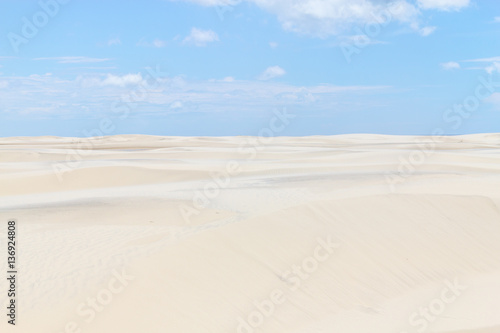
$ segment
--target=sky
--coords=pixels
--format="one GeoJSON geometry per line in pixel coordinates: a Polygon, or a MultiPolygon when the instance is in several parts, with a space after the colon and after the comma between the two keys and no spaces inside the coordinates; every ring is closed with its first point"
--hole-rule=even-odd
{"type": "Polygon", "coordinates": [[[500,0],[128,0],[44,0],[38,1],[0,0],[0,136],[59,136],[80,137],[122,134],[138,134],[184,136],[264,135],[295,136],[370,133],[407,135],[460,134],[500,132],[500,0]],[[282,120],[283,126],[273,126],[275,117],[282,120]]]}

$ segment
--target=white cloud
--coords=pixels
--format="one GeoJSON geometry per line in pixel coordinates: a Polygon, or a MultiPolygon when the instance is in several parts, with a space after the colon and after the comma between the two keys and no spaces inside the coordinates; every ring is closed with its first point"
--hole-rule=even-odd
{"type": "Polygon", "coordinates": [[[464,62],[500,62],[500,56],[497,57],[483,58],[464,60],[464,62]]]}
{"type": "Polygon", "coordinates": [[[157,48],[161,48],[166,46],[166,42],[162,40],[158,39],[154,39],[156,40],[153,40],[153,46],[157,48]]]}
{"type": "Polygon", "coordinates": [[[415,31],[424,36],[428,35],[434,31],[434,27],[421,27],[421,18],[424,10],[440,10],[447,11],[458,10],[466,7],[470,4],[470,0],[419,0],[415,1],[403,0],[279,0],[182,0],[206,6],[233,6],[243,2],[252,3],[272,14],[276,15],[285,30],[318,37],[326,37],[345,33],[355,26],[363,28],[367,24],[384,23],[403,23],[408,25],[415,31]]]}
{"type": "Polygon", "coordinates": [[[187,44],[191,44],[200,47],[208,45],[206,44],[212,42],[219,41],[219,39],[218,34],[211,30],[204,30],[196,28],[193,27],[190,34],[183,41],[183,43],[187,44]]]}
{"type": "Polygon", "coordinates": [[[470,0],[418,0],[418,4],[420,8],[425,9],[434,9],[446,11],[457,10],[459,10],[466,7],[470,5],[470,0]]]}
{"type": "Polygon", "coordinates": [[[234,77],[228,76],[221,79],[210,79],[209,82],[222,82],[231,83],[236,81],[236,79],[234,77]]]}
{"type": "Polygon", "coordinates": [[[442,68],[442,69],[447,70],[459,69],[461,68],[460,64],[456,62],[450,61],[451,62],[442,63],[440,64],[442,68]]]}
{"type": "Polygon", "coordinates": [[[114,38],[109,40],[108,39],[107,45],[110,46],[117,45],[121,45],[122,43],[120,39],[121,38],[114,38]]]}
{"type": "Polygon", "coordinates": [[[429,35],[433,33],[436,29],[436,27],[434,26],[428,26],[421,28],[419,31],[420,35],[424,36],[424,37],[429,35]]]}
{"type": "Polygon", "coordinates": [[[149,42],[144,39],[142,39],[135,45],[145,47],[150,47],[161,48],[166,47],[167,43],[166,41],[157,38],[150,42],[149,42]]]}
{"type": "Polygon", "coordinates": [[[500,93],[496,92],[492,94],[484,100],[486,102],[492,104],[496,107],[496,109],[500,111],[500,93]]]}
{"type": "Polygon", "coordinates": [[[496,23],[500,23],[500,16],[498,16],[494,18],[494,20],[496,23]]]}
{"type": "Polygon", "coordinates": [[[100,83],[105,86],[107,85],[120,86],[135,85],[143,83],[143,79],[141,74],[139,73],[137,74],[128,74],[121,76],[117,76],[110,74],[108,74],[106,78],[100,83]]]}
{"type": "Polygon", "coordinates": [[[409,23],[416,23],[418,15],[418,11],[415,7],[404,0],[400,0],[389,2],[365,0],[257,0],[250,0],[262,8],[276,15],[285,30],[322,37],[339,34],[353,26],[361,26],[365,24],[377,22],[377,19],[382,20],[390,16],[393,21],[409,23]]]}
{"type": "Polygon", "coordinates": [[[278,47],[278,43],[274,42],[269,42],[269,46],[274,49],[278,47]]]}
{"type": "MultiPolygon", "coordinates": [[[[188,81],[182,77],[159,77],[153,82],[144,74],[82,76],[72,80],[62,79],[53,75],[33,75],[26,77],[1,77],[5,88],[0,90],[0,97],[2,112],[28,116],[57,116],[78,117],[82,115],[101,114],[113,114],[113,107],[117,102],[130,103],[131,115],[177,113],[182,108],[182,112],[250,112],[261,111],[271,106],[284,106],[305,107],[314,103],[314,110],[330,111],[333,104],[338,111],[351,111],[370,105],[369,95],[376,96],[383,90],[389,88],[382,86],[343,86],[323,85],[303,87],[272,81],[215,80],[211,81],[205,80],[188,81]]],[[[121,104],[116,107],[124,108],[121,104]]]]}
{"type": "Polygon", "coordinates": [[[54,57],[36,58],[33,60],[51,60],[56,61],[59,63],[92,63],[103,62],[111,60],[112,59],[104,58],[94,58],[81,56],[77,56],[71,57],[68,56],[64,57],[54,57]]]}
{"type": "Polygon", "coordinates": [[[183,108],[183,103],[180,101],[174,101],[174,102],[170,104],[170,108],[173,109],[179,109],[183,108]]]}
{"type": "Polygon", "coordinates": [[[8,81],[0,81],[0,89],[4,89],[8,87],[9,85],[8,81]]]}
{"type": "Polygon", "coordinates": [[[481,68],[488,72],[490,74],[491,74],[496,71],[500,73],[500,57],[496,56],[498,57],[482,58],[474,59],[464,60],[464,62],[469,62],[483,64],[481,68]],[[485,65],[482,63],[487,63],[489,64],[485,65]]]}
{"type": "Polygon", "coordinates": [[[491,74],[495,72],[495,71],[499,73],[500,73],[500,62],[493,62],[491,65],[486,67],[485,69],[489,75],[490,74],[491,74]]]}
{"type": "Polygon", "coordinates": [[[259,76],[259,80],[268,80],[285,75],[286,73],[286,71],[282,68],[278,66],[271,66],[273,67],[269,67],[259,76]]]}
{"type": "Polygon", "coordinates": [[[141,74],[139,73],[137,74],[126,74],[122,76],[110,74],[108,74],[105,76],[83,76],[78,77],[76,81],[84,88],[99,87],[112,86],[119,87],[123,87],[142,84],[146,84],[141,74]]]}

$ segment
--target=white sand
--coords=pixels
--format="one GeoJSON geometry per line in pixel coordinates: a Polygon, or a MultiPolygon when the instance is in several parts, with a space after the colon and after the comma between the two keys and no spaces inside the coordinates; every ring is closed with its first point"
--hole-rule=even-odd
{"type": "Polygon", "coordinates": [[[301,138],[276,138],[265,144],[246,144],[248,137],[218,138],[191,138],[140,136],[117,136],[89,139],[46,137],[0,138],[0,251],[1,277],[6,271],[6,222],[14,217],[18,222],[18,315],[16,328],[6,324],[7,279],[0,279],[0,332],[126,332],[223,333],[227,332],[312,333],[395,333],[408,332],[500,333],[500,134],[486,134],[438,138],[368,135],[321,136],[301,138]],[[240,172],[231,174],[229,183],[213,187],[213,175],[230,169],[237,164],[240,172]],[[206,185],[214,192],[204,207],[193,205],[193,198],[199,200],[206,185]],[[122,283],[114,276],[124,273],[131,278],[122,283]],[[187,219],[181,214],[189,209],[198,213],[187,219]],[[293,265],[304,266],[293,273],[293,265]]]}

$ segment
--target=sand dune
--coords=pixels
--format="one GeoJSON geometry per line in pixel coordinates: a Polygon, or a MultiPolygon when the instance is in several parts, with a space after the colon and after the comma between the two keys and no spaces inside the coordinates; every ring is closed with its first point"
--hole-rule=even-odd
{"type": "MultiPolygon", "coordinates": [[[[8,326],[3,313],[0,332],[174,332],[371,333],[433,332],[466,333],[500,333],[500,133],[449,137],[389,136],[363,134],[296,138],[286,137],[263,140],[251,137],[206,138],[123,135],[100,138],[21,137],[0,139],[0,203],[1,221],[18,220],[19,303],[17,327],[8,326]]],[[[0,279],[2,305],[5,310],[7,282],[0,279]]],[[[2,270],[7,272],[4,249],[0,253],[2,270]]],[[[1,227],[0,245],[6,241],[6,227],[1,227]]]]}

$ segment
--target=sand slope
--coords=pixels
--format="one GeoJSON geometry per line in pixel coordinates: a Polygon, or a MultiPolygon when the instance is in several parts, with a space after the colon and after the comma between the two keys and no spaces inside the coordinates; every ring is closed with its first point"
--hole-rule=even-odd
{"type": "MultiPolygon", "coordinates": [[[[411,332],[500,333],[500,133],[436,138],[403,136],[351,135],[269,139],[264,143],[254,137],[203,138],[139,136],[128,135],[88,139],[48,137],[0,138],[0,244],[5,244],[7,219],[18,220],[19,301],[18,324],[14,329],[3,319],[0,323],[1,332],[188,332],[393,333],[411,332]]],[[[4,309],[6,282],[0,279],[0,300],[4,309]]],[[[5,250],[0,250],[0,263],[5,273],[5,250]]]]}

